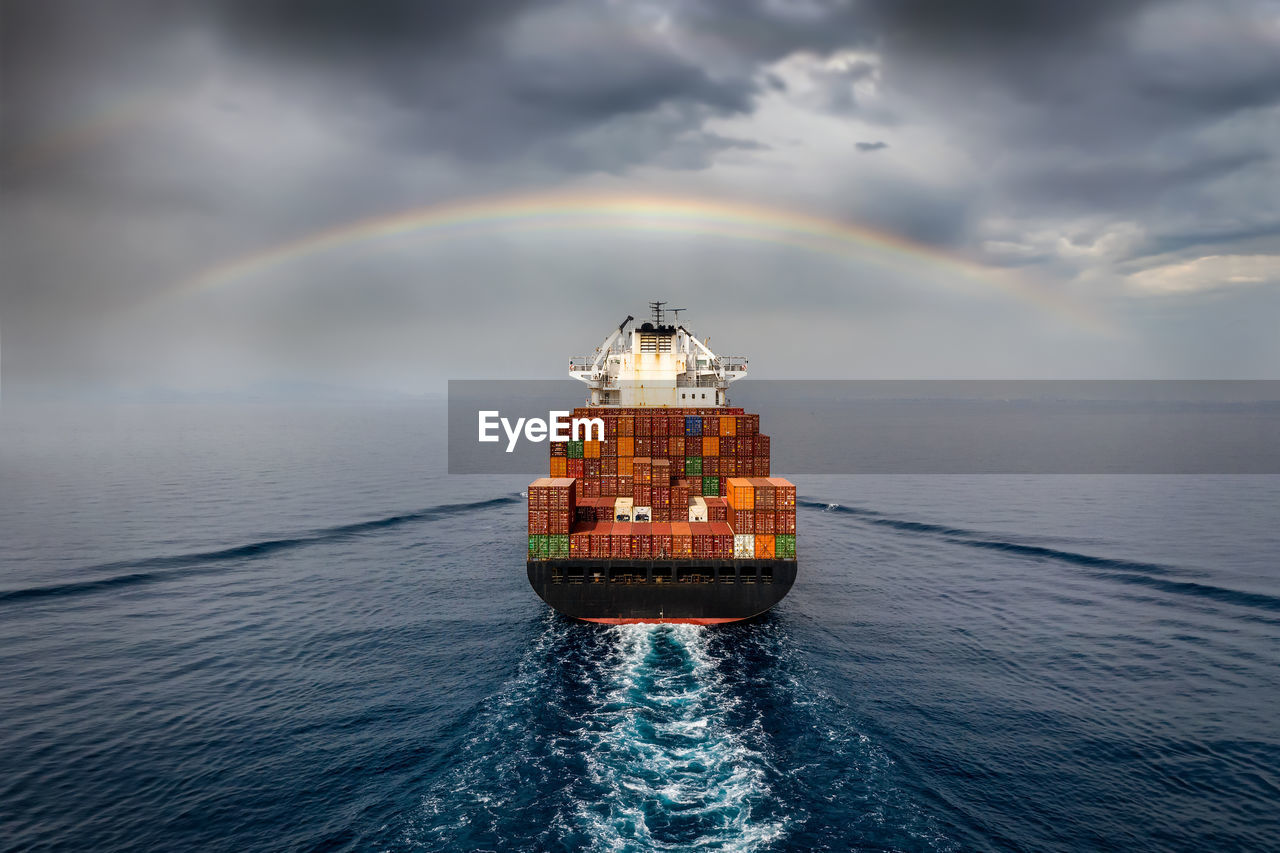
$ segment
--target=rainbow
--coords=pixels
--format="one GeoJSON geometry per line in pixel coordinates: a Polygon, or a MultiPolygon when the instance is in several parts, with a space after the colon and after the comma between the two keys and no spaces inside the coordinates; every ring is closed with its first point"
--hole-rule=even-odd
{"type": "Polygon", "coordinates": [[[1099,332],[1109,332],[1109,325],[1090,309],[1045,286],[1037,284],[1011,271],[995,269],[888,232],[791,209],[743,202],[666,194],[579,191],[511,195],[457,200],[364,219],[317,231],[210,267],[175,287],[168,295],[192,295],[244,281],[297,260],[356,244],[414,234],[430,238],[538,230],[628,231],[714,237],[773,244],[844,258],[854,258],[887,267],[903,267],[915,276],[935,270],[940,275],[928,278],[929,284],[953,285],[957,278],[992,287],[1046,309],[1078,325],[1099,332]]]}

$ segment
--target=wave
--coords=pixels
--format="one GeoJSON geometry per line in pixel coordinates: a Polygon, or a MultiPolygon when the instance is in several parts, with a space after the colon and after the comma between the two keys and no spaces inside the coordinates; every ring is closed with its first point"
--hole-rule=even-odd
{"type": "Polygon", "coordinates": [[[1239,606],[1280,612],[1280,597],[1238,590],[1180,579],[1189,572],[1161,564],[1106,557],[992,538],[990,533],[936,524],[893,518],[871,509],[807,500],[797,502],[802,506],[827,512],[849,515],[869,523],[905,532],[922,533],[939,537],[952,544],[1059,562],[1094,570],[1090,576],[1121,583],[1144,586],[1173,594],[1193,596],[1239,606]]]}
{"type": "Polygon", "coordinates": [[[289,550],[346,539],[406,524],[435,520],[457,514],[520,502],[520,498],[511,495],[473,502],[445,504],[378,519],[317,529],[299,536],[261,541],[215,550],[185,554],[165,555],[85,566],[75,569],[77,573],[118,573],[93,579],[0,591],[0,603],[73,596],[160,581],[217,570],[225,563],[254,559],[289,550]]]}

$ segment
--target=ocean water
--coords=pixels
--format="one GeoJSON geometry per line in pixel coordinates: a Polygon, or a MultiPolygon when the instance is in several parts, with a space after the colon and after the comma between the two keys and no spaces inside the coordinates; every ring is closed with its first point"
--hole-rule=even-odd
{"type": "Polygon", "coordinates": [[[581,625],[550,614],[524,580],[524,477],[446,477],[440,410],[427,406],[5,406],[0,418],[0,850],[719,850],[1277,850],[1280,834],[1280,478],[1261,476],[798,477],[801,574],[790,597],[761,621],[722,628],[581,625]]]}

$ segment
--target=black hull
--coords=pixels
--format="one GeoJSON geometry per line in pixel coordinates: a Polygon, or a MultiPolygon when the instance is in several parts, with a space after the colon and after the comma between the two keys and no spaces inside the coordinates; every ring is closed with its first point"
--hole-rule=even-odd
{"type": "Polygon", "coordinates": [[[554,609],[572,618],[609,623],[644,622],[686,622],[710,624],[748,619],[766,612],[786,596],[796,579],[796,560],[759,559],[683,560],[621,560],[553,559],[526,562],[529,580],[536,593],[554,609]]]}

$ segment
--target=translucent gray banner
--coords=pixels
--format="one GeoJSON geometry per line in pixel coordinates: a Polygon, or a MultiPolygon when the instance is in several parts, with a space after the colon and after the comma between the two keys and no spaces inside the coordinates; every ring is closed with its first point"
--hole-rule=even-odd
{"type": "MultiPolygon", "coordinates": [[[[760,432],[770,436],[773,475],[874,473],[879,474],[1280,474],[1280,381],[948,381],[744,380],[731,386],[731,405],[760,415],[760,432]]],[[[448,400],[448,458],[450,474],[548,474],[549,443],[528,440],[527,419],[549,420],[549,413],[585,405],[585,386],[566,380],[450,380],[448,400]],[[491,412],[489,433],[497,441],[479,442],[480,412],[491,412]]],[[[680,414],[678,409],[652,411],[680,414]]]]}

